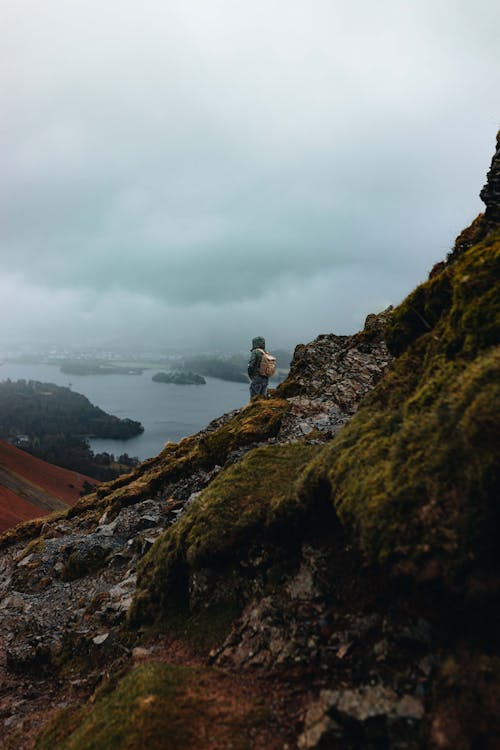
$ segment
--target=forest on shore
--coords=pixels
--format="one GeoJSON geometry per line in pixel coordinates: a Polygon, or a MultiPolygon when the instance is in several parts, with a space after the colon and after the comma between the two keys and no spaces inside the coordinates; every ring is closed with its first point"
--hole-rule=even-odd
{"type": "Polygon", "coordinates": [[[129,419],[121,419],[107,413],[93,404],[84,396],[66,387],[30,380],[8,380],[0,382],[0,436],[37,457],[61,467],[78,471],[103,481],[110,480],[128,471],[139,462],[125,453],[115,459],[114,454],[102,453],[94,454],[88,443],[89,438],[127,439],[142,433],[144,429],[139,422],[129,419]]]}

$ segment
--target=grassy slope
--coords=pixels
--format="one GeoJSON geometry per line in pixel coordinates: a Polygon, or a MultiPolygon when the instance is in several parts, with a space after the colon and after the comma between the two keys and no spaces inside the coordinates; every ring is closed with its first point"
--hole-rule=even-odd
{"type": "Polygon", "coordinates": [[[289,410],[289,404],[284,399],[273,398],[266,400],[257,400],[242,408],[233,419],[210,432],[185,438],[178,443],[169,443],[159,455],[142,463],[130,473],[108,483],[103,483],[94,494],[87,496],[71,511],[70,516],[85,512],[87,508],[104,507],[112,507],[117,510],[124,505],[129,505],[153,494],[164,487],[170,482],[175,482],[199,470],[210,471],[217,465],[223,465],[230,453],[239,448],[272,437],[278,432],[283,415],[289,410]]]}
{"type": "MultiPolygon", "coordinates": [[[[70,517],[88,513],[98,516],[105,508],[116,514],[123,507],[152,496],[159,491],[163,492],[170,482],[177,482],[197,471],[210,471],[217,465],[223,465],[230,453],[239,448],[271,438],[278,432],[283,416],[290,408],[289,402],[279,398],[272,398],[264,400],[256,400],[240,410],[234,418],[208,431],[183,439],[177,444],[168,444],[159,455],[142,463],[129,474],[107,483],[101,483],[95,493],[89,494],[64,513],[70,517]]],[[[0,550],[22,539],[27,541],[41,533],[43,522],[34,519],[0,534],[0,550]]]]}
{"type": "Polygon", "coordinates": [[[49,493],[54,495],[70,505],[74,505],[80,497],[83,486],[86,481],[92,484],[98,484],[97,480],[77,472],[61,468],[32,456],[4,441],[0,440],[0,464],[14,472],[33,482],[49,493]]]}
{"type": "Polygon", "coordinates": [[[51,511],[63,509],[75,504],[79,499],[85,481],[95,484],[95,480],[78,473],[60,468],[36,458],[0,439],[0,532],[3,532],[20,522],[45,516],[51,511]]]}

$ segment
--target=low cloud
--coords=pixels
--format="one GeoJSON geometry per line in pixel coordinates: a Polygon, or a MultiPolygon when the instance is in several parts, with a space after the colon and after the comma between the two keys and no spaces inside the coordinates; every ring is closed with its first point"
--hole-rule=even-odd
{"type": "Polygon", "coordinates": [[[10,339],[143,340],[145,332],[163,342],[218,342],[232,346],[258,329],[289,345],[329,330],[354,331],[366,313],[402,298],[446,252],[458,232],[482,208],[477,196],[489,163],[497,123],[492,93],[497,88],[498,49],[494,32],[500,19],[496,3],[480,0],[475,5],[447,0],[437,6],[428,0],[412,7],[390,0],[374,6],[368,2],[264,3],[169,1],[80,2],[8,0],[3,7],[2,81],[5,115],[2,146],[2,230],[0,244],[4,298],[13,312],[10,339]]]}

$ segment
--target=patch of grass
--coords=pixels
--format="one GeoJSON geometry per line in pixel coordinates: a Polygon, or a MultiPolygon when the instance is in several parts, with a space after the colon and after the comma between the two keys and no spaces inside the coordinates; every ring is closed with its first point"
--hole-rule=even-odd
{"type": "Polygon", "coordinates": [[[19,541],[32,539],[41,535],[42,530],[46,523],[56,521],[67,517],[68,510],[57,511],[48,515],[21,523],[9,529],[0,535],[0,550],[8,547],[19,542],[19,541]]]}
{"type": "Polygon", "coordinates": [[[90,705],[83,707],[71,707],[63,709],[49,722],[36,744],[37,750],[54,750],[59,747],[65,747],[64,741],[82,724],[90,709],[90,705]]]}
{"type": "Polygon", "coordinates": [[[45,547],[45,540],[42,538],[35,538],[30,541],[22,551],[17,560],[19,561],[25,558],[31,554],[38,554],[42,553],[45,547]]]}
{"type": "Polygon", "coordinates": [[[183,611],[175,616],[170,617],[168,623],[168,629],[177,637],[189,643],[197,653],[206,655],[213,648],[224,641],[230,631],[231,627],[241,612],[241,608],[234,602],[212,604],[198,612],[187,616],[183,611]]]}
{"type": "Polygon", "coordinates": [[[292,549],[297,547],[303,531],[302,522],[308,506],[297,495],[297,487],[302,470],[318,451],[320,447],[301,444],[290,444],[281,446],[268,446],[251,451],[240,461],[221,473],[201,494],[189,511],[156,542],[140,564],[137,592],[130,614],[130,621],[138,625],[186,610],[190,576],[202,568],[218,569],[225,576],[229,599],[231,595],[230,571],[242,560],[246,561],[253,545],[269,546],[273,549],[292,549]]]}
{"type": "Polygon", "coordinates": [[[267,713],[258,716],[254,706],[228,693],[220,674],[210,669],[182,667],[148,661],[134,668],[120,680],[99,691],[90,702],[80,708],[65,710],[56,716],[43,731],[35,746],[35,750],[165,750],[201,750],[207,747],[230,747],[236,750],[250,750],[249,730],[267,719],[267,713]]]}
{"type": "Polygon", "coordinates": [[[100,695],[93,706],[88,705],[75,711],[64,711],[49,725],[36,745],[36,750],[136,750],[146,747],[162,749],[188,747],[193,739],[193,724],[196,718],[196,712],[202,705],[201,695],[199,704],[186,696],[183,701],[181,694],[189,669],[153,663],[147,663],[137,667],[122,679],[114,690],[100,695]]]}

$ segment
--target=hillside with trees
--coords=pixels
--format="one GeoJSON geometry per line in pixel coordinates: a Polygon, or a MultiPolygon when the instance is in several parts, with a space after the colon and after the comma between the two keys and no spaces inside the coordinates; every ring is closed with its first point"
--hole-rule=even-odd
{"type": "Polygon", "coordinates": [[[107,413],[93,404],[84,396],[73,391],[67,387],[61,387],[51,383],[21,380],[16,381],[6,380],[0,383],[0,437],[10,441],[35,456],[58,466],[80,472],[101,480],[109,480],[130,469],[130,464],[116,460],[109,453],[93,454],[86,439],[91,438],[127,439],[142,433],[144,428],[139,422],[129,419],[121,419],[107,413]]]}
{"type": "Polygon", "coordinates": [[[232,382],[238,382],[247,383],[246,367],[244,361],[234,361],[230,359],[199,355],[197,356],[186,357],[183,364],[184,370],[191,370],[206,376],[220,379],[232,382]]]}

